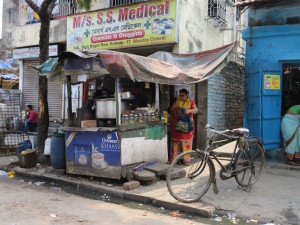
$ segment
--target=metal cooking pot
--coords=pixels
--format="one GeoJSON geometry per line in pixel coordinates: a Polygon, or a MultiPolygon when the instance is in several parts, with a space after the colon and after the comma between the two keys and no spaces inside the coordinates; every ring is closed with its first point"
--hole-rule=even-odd
{"type": "MultiPolygon", "coordinates": [[[[114,98],[109,98],[107,99],[95,99],[96,107],[96,118],[99,119],[115,119],[116,117],[116,99],[114,98]]],[[[125,101],[121,101],[121,113],[123,113],[126,109],[127,111],[127,104],[125,101]]]]}
{"type": "Polygon", "coordinates": [[[132,99],[133,97],[131,92],[129,91],[125,92],[122,92],[121,94],[121,98],[124,99],[132,99]]]}

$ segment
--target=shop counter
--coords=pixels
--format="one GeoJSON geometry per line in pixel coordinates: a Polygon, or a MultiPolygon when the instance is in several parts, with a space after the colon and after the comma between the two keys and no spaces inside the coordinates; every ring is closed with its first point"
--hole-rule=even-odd
{"type": "Polygon", "coordinates": [[[156,124],[152,125],[139,125],[112,127],[101,127],[84,129],[77,127],[62,127],[59,129],[65,132],[66,150],[66,172],[70,174],[86,175],[91,176],[115,179],[119,179],[126,176],[131,169],[145,162],[158,162],[165,163],[168,161],[167,130],[166,124],[156,124]]]}

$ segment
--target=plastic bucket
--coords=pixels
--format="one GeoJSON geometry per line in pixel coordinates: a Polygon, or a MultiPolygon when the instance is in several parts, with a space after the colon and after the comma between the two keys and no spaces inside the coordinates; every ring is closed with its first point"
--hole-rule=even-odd
{"type": "Polygon", "coordinates": [[[64,134],[56,133],[52,136],[51,140],[50,151],[50,158],[52,165],[53,168],[56,169],[64,169],[66,168],[65,155],[65,136],[64,134]]]}

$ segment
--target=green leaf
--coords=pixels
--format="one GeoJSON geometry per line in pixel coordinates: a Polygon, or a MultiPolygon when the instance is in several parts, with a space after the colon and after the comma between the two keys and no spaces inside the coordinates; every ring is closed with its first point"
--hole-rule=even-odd
{"type": "Polygon", "coordinates": [[[78,4],[80,9],[85,8],[86,11],[89,11],[91,7],[91,4],[92,0],[77,0],[77,4],[78,4]]]}

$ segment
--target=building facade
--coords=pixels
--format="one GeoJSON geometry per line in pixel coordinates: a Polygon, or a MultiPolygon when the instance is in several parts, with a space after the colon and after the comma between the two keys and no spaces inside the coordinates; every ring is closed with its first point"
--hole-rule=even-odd
{"type": "Polygon", "coordinates": [[[299,18],[300,3],[296,1],[258,1],[239,1],[237,5],[241,9],[249,6],[249,28],[241,32],[244,40],[247,42],[246,49],[246,84],[247,88],[246,109],[246,123],[253,135],[259,136],[268,154],[272,157],[281,158],[283,155],[279,148],[283,146],[283,141],[281,135],[281,120],[289,107],[300,103],[300,75],[299,71],[300,61],[300,16],[299,18]]]}
{"type": "MultiPolygon", "coordinates": [[[[242,46],[238,30],[241,24],[241,20],[232,0],[155,0],[149,1],[135,0],[95,0],[89,12],[79,8],[75,0],[59,0],[53,12],[53,19],[50,25],[50,47],[54,48],[53,57],[62,51],[86,48],[111,49],[147,56],[157,51],[165,51],[182,54],[198,52],[216,48],[232,43],[237,42],[235,53],[242,53],[242,46]],[[128,26],[135,26],[140,32],[128,33],[128,26]],[[120,29],[119,36],[115,39],[113,29],[120,29]],[[141,17],[145,17],[142,22],[138,22],[141,17]],[[128,34],[136,36],[128,38],[128,34]],[[146,41],[148,34],[150,41],[146,41]],[[149,31],[148,25],[152,27],[149,31]],[[145,43],[141,45],[143,39],[145,43]]],[[[244,89],[230,86],[230,82],[236,81],[244,87],[244,73],[238,64],[230,64],[229,67],[225,67],[223,72],[219,71],[216,76],[206,81],[189,87],[201,112],[197,117],[198,122],[197,135],[203,134],[198,146],[205,141],[206,133],[202,128],[208,122],[220,129],[230,128],[229,123],[237,117],[239,122],[236,126],[242,126],[243,111],[239,110],[228,103],[229,93],[233,96],[239,96],[240,100],[244,94],[244,89]],[[233,112],[240,115],[228,116],[233,112]],[[231,92],[230,88],[234,88],[235,92],[231,92]],[[235,78],[229,78],[232,73],[235,78]],[[223,100],[227,99],[226,106],[223,100]],[[224,97],[226,91],[228,97],[224,97]]],[[[23,91],[25,101],[30,103],[37,107],[37,72],[30,68],[38,62],[38,56],[15,56],[21,52],[29,52],[38,48],[40,24],[36,15],[27,5],[24,0],[19,0],[19,25],[10,31],[8,43],[15,52],[14,57],[21,61],[20,77],[21,81],[20,87],[23,91]]],[[[64,97],[64,88],[49,82],[49,97],[50,119],[57,117],[63,118],[64,111],[61,106],[63,102],[57,102],[64,97]]],[[[174,96],[178,87],[169,87],[167,91],[172,93],[169,98],[169,103],[174,96]]],[[[243,54],[234,54],[235,61],[243,62],[243,54]]],[[[231,97],[230,101],[234,102],[236,97],[231,97]]]]}
{"type": "Polygon", "coordinates": [[[2,11],[1,15],[2,15],[0,23],[2,23],[1,28],[2,26],[2,30],[1,32],[2,34],[0,38],[0,60],[4,61],[4,62],[11,57],[11,50],[12,50],[9,42],[12,28],[18,26],[19,23],[18,18],[18,1],[2,1],[2,11]]]}

